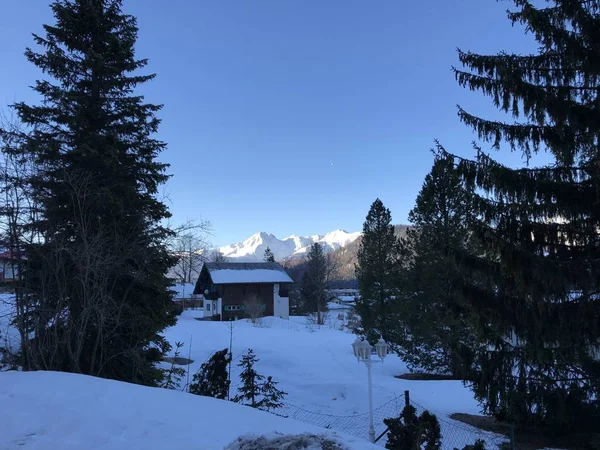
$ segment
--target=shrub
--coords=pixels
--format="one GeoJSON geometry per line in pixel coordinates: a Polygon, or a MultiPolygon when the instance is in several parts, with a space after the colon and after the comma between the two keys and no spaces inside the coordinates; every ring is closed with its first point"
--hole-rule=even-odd
{"type": "Polygon", "coordinates": [[[214,353],[209,360],[201,365],[200,369],[193,377],[193,381],[189,387],[189,392],[196,395],[200,395],[212,397],[220,399],[225,399],[228,397],[230,381],[228,375],[227,367],[231,359],[231,355],[226,348],[222,350],[214,353]]]}
{"type": "Polygon", "coordinates": [[[425,411],[417,417],[415,408],[411,405],[407,405],[400,416],[397,418],[384,419],[384,423],[389,428],[388,439],[386,448],[390,450],[439,450],[441,447],[441,433],[439,423],[435,415],[425,411]]]}

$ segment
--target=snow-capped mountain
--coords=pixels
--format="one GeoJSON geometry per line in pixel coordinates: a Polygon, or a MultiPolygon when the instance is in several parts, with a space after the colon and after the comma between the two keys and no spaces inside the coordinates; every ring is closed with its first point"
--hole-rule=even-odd
{"type": "Polygon", "coordinates": [[[293,235],[281,240],[272,234],[261,232],[255,234],[243,242],[233,244],[219,248],[219,251],[228,259],[233,260],[250,262],[255,261],[262,261],[266,248],[269,247],[275,256],[276,260],[281,261],[290,258],[303,256],[308,251],[310,246],[316,242],[320,243],[326,251],[332,251],[345,246],[354,241],[362,234],[360,232],[350,233],[343,230],[336,230],[323,235],[301,236],[293,235]]]}

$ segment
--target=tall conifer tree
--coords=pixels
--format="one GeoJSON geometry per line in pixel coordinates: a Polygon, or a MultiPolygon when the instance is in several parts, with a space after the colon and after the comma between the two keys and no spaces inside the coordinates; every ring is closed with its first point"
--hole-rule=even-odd
{"type": "Polygon", "coordinates": [[[160,121],[154,114],[162,107],[144,102],[143,96],[134,93],[136,88],[155,77],[141,73],[148,61],[135,57],[135,45],[138,31],[135,18],[122,12],[120,0],[56,0],[51,6],[56,23],[44,26],[45,34],[33,37],[42,51],[26,50],[26,58],[46,74],[45,79],[36,82],[34,89],[42,98],[41,105],[19,103],[14,106],[20,118],[32,130],[23,151],[36,162],[37,174],[29,180],[39,211],[30,228],[38,232],[39,241],[27,249],[28,265],[24,282],[30,305],[32,338],[23,344],[28,350],[24,368],[72,371],[150,385],[156,384],[162,375],[155,365],[167,344],[159,333],[174,321],[170,312],[171,296],[166,272],[174,262],[163,243],[170,233],[160,223],[170,216],[166,206],[156,198],[160,185],[167,180],[166,165],[155,160],[166,144],[153,138],[160,121]]]}
{"type": "Polygon", "coordinates": [[[521,423],[542,423],[564,430],[597,428],[600,418],[600,354],[600,147],[600,0],[560,0],[541,2],[514,0],[517,9],[507,15],[512,22],[523,24],[539,44],[538,53],[526,56],[506,53],[488,56],[459,51],[459,59],[465,69],[454,69],[460,85],[491,97],[496,107],[516,118],[513,123],[477,117],[459,107],[459,118],[495,149],[507,148],[522,152],[527,162],[536,152],[544,152],[553,159],[550,164],[536,167],[530,164],[514,169],[498,163],[478,148],[476,161],[455,158],[458,170],[469,187],[475,189],[471,230],[484,247],[484,256],[469,253],[460,255],[466,270],[465,298],[478,318],[477,326],[486,345],[478,354],[473,377],[477,395],[484,403],[488,412],[521,423]]]}
{"type": "Polygon", "coordinates": [[[469,320],[469,313],[461,303],[462,277],[460,267],[450,249],[474,248],[473,241],[467,230],[470,207],[470,194],[462,189],[462,181],[454,169],[451,158],[436,157],[431,171],[426,177],[414,207],[409,214],[409,219],[413,226],[401,240],[401,252],[404,256],[399,284],[400,292],[393,303],[394,331],[391,335],[391,342],[396,344],[403,359],[414,367],[430,372],[443,372],[459,377],[466,375],[465,370],[470,364],[470,353],[474,340],[469,320]]]}
{"type": "Polygon", "coordinates": [[[356,309],[361,318],[364,333],[374,332],[372,338],[375,339],[382,335],[387,339],[390,326],[390,305],[397,294],[399,266],[399,241],[396,235],[390,212],[383,204],[380,199],[376,199],[371,206],[363,226],[363,233],[358,252],[358,261],[356,267],[356,272],[360,294],[356,309]]]}

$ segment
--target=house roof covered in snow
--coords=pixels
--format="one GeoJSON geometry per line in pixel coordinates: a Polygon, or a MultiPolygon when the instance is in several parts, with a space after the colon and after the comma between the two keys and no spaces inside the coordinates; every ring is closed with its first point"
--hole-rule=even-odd
{"type": "Polygon", "coordinates": [[[282,266],[278,263],[274,262],[244,263],[228,263],[205,263],[204,267],[209,273],[213,283],[217,285],[222,284],[264,283],[293,283],[293,281],[282,266]]]}

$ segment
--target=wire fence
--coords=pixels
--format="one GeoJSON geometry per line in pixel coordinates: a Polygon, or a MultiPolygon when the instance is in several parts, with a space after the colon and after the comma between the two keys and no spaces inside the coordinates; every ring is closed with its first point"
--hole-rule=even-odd
{"type": "MultiPolygon", "coordinates": [[[[296,420],[369,440],[369,412],[359,414],[342,416],[313,412],[298,406],[286,403],[282,407],[270,412],[279,416],[296,420]]],[[[478,440],[484,441],[486,449],[496,449],[508,441],[508,436],[487,432],[452,419],[442,414],[436,414],[440,425],[442,436],[442,450],[462,449],[473,444],[478,440]]],[[[376,437],[380,437],[376,443],[384,448],[386,441],[387,428],[383,420],[389,418],[396,418],[401,414],[406,404],[406,396],[398,396],[373,410],[373,420],[376,437]]],[[[428,409],[410,399],[410,403],[417,411],[418,415],[428,409]]],[[[436,412],[429,409],[432,414],[436,412]]]]}

